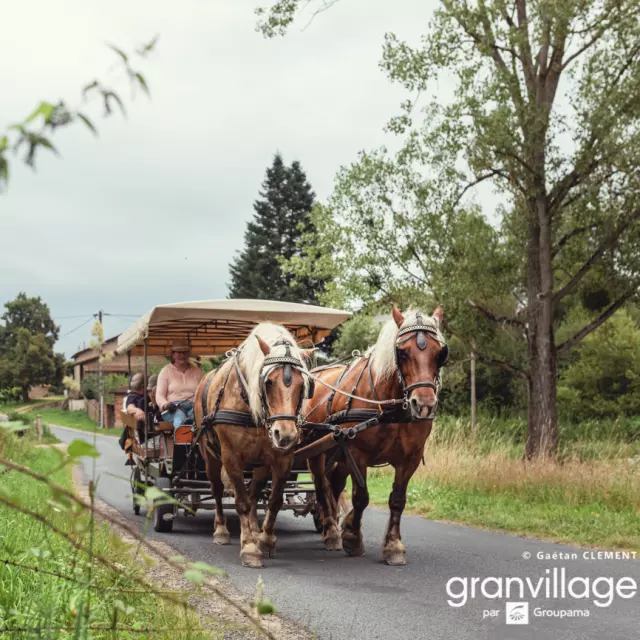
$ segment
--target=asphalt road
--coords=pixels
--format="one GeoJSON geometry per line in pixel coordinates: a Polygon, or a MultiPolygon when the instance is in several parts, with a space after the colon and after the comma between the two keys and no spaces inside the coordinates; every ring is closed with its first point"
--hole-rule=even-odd
{"type": "MultiPolygon", "coordinates": [[[[402,531],[408,554],[406,567],[389,567],[381,564],[381,546],[388,514],[380,510],[368,509],[363,522],[367,555],[351,559],[342,552],[326,552],[308,517],[296,519],[289,513],[280,514],[277,527],[278,545],[276,559],[266,561],[264,570],[243,569],[239,562],[239,529],[236,515],[229,516],[232,545],[224,547],[212,545],[213,513],[201,511],[195,518],[178,516],[171,534],[149,534],[165,541],[191,560],[202,560],[227,570],[235,587],[252,596],[259,574],[263,577],[266,595],[274,602],[280,614],[316,632],[321,639],[405,639],[409,638],[503,640],[638,640],[640,636],[640,593],[628,598],[618,597],[615,587],[627,596],[633,593],[633,583],[621,580],[628,577],[640,587],[640,560],[591,558],[591,551],[435,522],[412,516],[403,517],[402,531]],[[577,577],[588,579],[589,598],[562,596],[562,567],[566,569],[564,585],[577,577]],[[507,602],[529,602],[529,624],[506,624],[507,602]],[[494,597],[501,581],[506,596],[506,578],[520,578],[524,584],[524,597],[520,597],[518,582],[512,583],[512,597],[494,597]],[[541,617],[540,611],[587,610],[581,617],[541,617]],[[576,554],[576,558],[537,559],[538,554],[576,554]],[[463,606],[453,607],[447,602],[461,603],[465,578],[469,597],[463,606]],[[606,605],[611,584],[615,593],[609,606],[596,606],[595,599],[606,605]],[[478,578],[475,597],[471,597],[472,578],[478,578]],[[554,592],[554,567],[557,571],[557,587],[554,592]],[[598,578],[610,578],[612,582],[602,581],[592,584],[598,578]],[[536,597],[531,596],[528,577],[536,597]]],[[[132,512],[127,468],[116,438],[100,435],[96,443],[102,456],[95,462],[99,496],[134,522],[144,522],[132,512]]],[[[77,438],[92,440],[92,436],[57,427],[54,432],[65,443],[77,438]]],[[[573,580],[573,596],[583,596],[586,582],[573,580]]],[[[85,460],[85,475],[92,476],[91,460],[85,460]]],[[[510,613],[515,620],[523,606],[510,613]]]]}

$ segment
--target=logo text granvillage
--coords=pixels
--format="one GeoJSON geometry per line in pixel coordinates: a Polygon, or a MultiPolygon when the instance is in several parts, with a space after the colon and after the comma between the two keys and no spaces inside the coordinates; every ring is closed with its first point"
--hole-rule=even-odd
{"type": "Polygon", "coordinates": [[[488,599],[499,599],[506,598],[510,600],[530,598],[562,599],[567,598],[591,600],[598,607],[609,607],[615,596],[625,599],[633,598],[637,594],[638,586],[634,578],[623,577],[616,580],[612,577],[570,577],[566,575],[566,568],[556,568],[545,570],[546,575],[534,578],[504,577],[452,577],[446,584],[449,605],[453,607],[462,607],[470,600],[481,596],[488,599]]]}

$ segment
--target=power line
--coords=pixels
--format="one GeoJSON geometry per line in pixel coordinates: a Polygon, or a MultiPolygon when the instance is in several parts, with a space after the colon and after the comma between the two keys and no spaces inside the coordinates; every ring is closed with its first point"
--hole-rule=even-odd
{"type": "Polygon", "coordinates": [[[58,340],[60,340],[66,337],[84,326],[93,320],[94,316],[92,314],[85,322],[79,325],[73,329],[67,332],[58,338],[58,340]]]}

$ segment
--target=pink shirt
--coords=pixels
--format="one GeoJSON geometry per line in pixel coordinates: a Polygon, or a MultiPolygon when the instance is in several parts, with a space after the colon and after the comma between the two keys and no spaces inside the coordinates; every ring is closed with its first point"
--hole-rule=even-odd
{"type": "Polygon", "coordinates": [[[179,402],[187,400],[193,400],[198,384],[204,374],[200,369],[192,365],[183,373],[176,367],[172,364],[169,364],[159,373],[156,394],[156,398],[158,406],[162,410],[167,403],[174,402],[179,402]]]}

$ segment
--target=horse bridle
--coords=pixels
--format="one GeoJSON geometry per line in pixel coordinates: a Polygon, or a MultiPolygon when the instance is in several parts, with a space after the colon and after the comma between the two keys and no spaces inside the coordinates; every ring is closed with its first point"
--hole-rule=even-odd
{"type": "MultiPolygon", "coordinates": [[[[300,360],[295,357],[291,354],[291,344],[283,340],[273,344],[273,346],[285,346],[285,354],[282,356],[272,356],[266,357],[263,363],[260,378],[260,383],[261,399],[265,423],[270,433],[272,425],[272,423],[279,420],[288,421],[293,421],[298,425],[300,411],[305,398],[304,389],[300,397],[295,414],[269,414],[269,409],[267,401],[267,395],[266,384],[268,376],[275,367],[284,366],[283,377],[283,381],[286,387],[291,386],[293,378],[293,369],[298,370],[303,376],[308,375],[308,372],[300,360]]],[[[315,387],[314,382],[310,377],[308,380],[308,387],[307,398],[313,397],[315,387]]]]}
{"type": "Polygon", "coordinates": [[[416,323],[403,328],[398,332],[394,353],[397,374],[402,390],[404,398],[403,409],[408,409],[409,396],[413,390],[423,387],[433,389],[437,397],[440,387],[440,369],[447,363],[449,352],[448,346],[442,339],[441,335],[437,329],[431,325],[425,324],[422,318],[422,314],[419,311],[416,315],[416,323]],[[416,342],[418,347],[421,351],[425,349],[427,345],[426,333],[428,334],[438,342],[442,347],[437,363],[438,371],[433,381],[420,381],[407,385],[403,374],[400,365],[398,353],[398,346],[407,342],[413,337],[416,333],[416,342]],[[402,340],[400,338],[403,336],[408,336],[402,340]]]}

